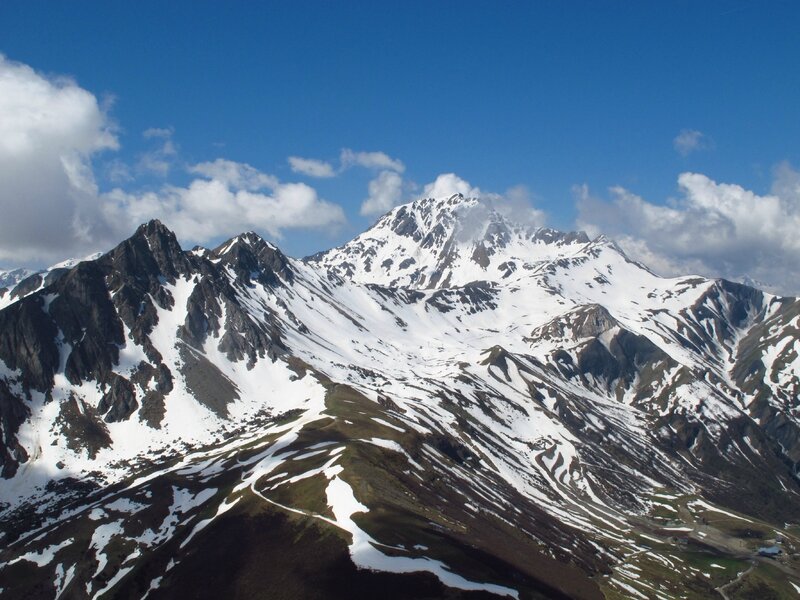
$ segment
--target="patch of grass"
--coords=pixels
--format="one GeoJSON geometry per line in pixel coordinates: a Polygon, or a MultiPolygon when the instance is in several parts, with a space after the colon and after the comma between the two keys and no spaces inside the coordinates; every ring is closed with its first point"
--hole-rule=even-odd
{"type": "Polygon", "coordinates": [[[753,570],[748,573],[737,583],[726,589],[727,594],[731,600],[785,600],[797,598],[797,592],[789,582],[787,575],[777,567],[761,561],[753,570]]]}
{"type": "MultiPolygon", "coordinates": [[[[393,600],[412,598],[441,598],[451,600],[488,600],[489,594],[463,591],[444,587],[432,574],[420,573],[404,575],[358,570],[350,560],[346,542],[336,533],[336,529],[326,524],[270,508],[259,499],[250,496],[198,535],[194,547],[163,580],[160,587],[149,596],[157,600],[177,597],[201,599],[234,598],[289,600],[300,598],[312,600],[364,600],[378,598],[393,600]]],[[[133,592],[119,598],[138,597],[133,592]]]]}
{"type": "Polygon", "coordinates": [[[333,518],[333,513],[327,504],[326,489],[329,482],[323,474],[317,474],[293,483],[280,486],[273,490],[260,490],[264,496],[277,503],[314,514],[333,518]]]}
{"type": "MultiPolygon", "coordinates": [[[[657,597],[658,592],[665,597],[680,597],[692,600],[699,600],[718,596],[714,589],[726,584],[750,566],[748,562],[707,552],[673,546],[671,547],[660,547],[633,555],[615,569],[613,577],[636,589],[648,597],[657,597]],[[625,572],[634,574],[639,577],[630,576],[625,572]],[[722,568],[712,567],[712,563],[722,568]]],[[[631,594],[620,587],[615,587],[611,579],[604,579],[603,590],[607,598],[630,598],[631,594]]]]}

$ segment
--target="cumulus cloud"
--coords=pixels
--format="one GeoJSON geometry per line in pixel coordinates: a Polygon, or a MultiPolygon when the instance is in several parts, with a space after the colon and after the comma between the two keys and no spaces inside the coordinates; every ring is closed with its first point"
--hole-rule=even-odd
{"type": "Polygon", "coordinates": [[[372,169],[380,169],[394,171],[402,174],[405,170],[405,166],[402,161],[390,157],[383,152],[378,151],[372,152],[356,152],[350,149],[344,148],[340,154],[341,171],[342,170],[355,166],[372,169]]]}
{"type": "Polygon", "coordinates": [[[403,191],[403,179],[396,171],[381,171],[378,176],[369,182],[368,186],[369,196],[365,199],[360,208],[360,214],[366,216],[380,215],[385,213],[395,206],[401,203],[403,191]]]}
{"type": "Polygon", "coordinates": [[[511,221],[539,227],[545,225],[546,221],[546,213],[542,210],[535,207],[533,197],[529,189],[523,185],[518,185],[508,189],[503,195],[492,195],[486,199],[499,212],[505,216],[511,221]]]}
{"type": "MultiPolygon", "coordinates": [[[[115,125],[95,96],[69,78],[46,76],[0,55],[0,236],[0,261],[9,264],[42,264],[109,248],[131,233],[136,224],[157,217],[173,228],[184,243],[210,241],[248,229],[257,229],[277,238],[290,228],[333,228],[346,220],[342,208],[319,197],[313,188],[303,183],[283,183],[249,165],[220,159],[186,167],[195,177],[186,187],[164,184],[154,190],[138,192],[118,188],[111,191],[100,190],[93,171],[93,159],[101,152],[119,149],[115,125]]],[[[178,152],[171,128],[150,128],[141,134],[156,146],[141,157],[133,170],[117,158],[104,162],[104,177],[116,185],[135,184],[135,174],[146,172],[166,175],[176,164],[178,152]]]]}
{"type": "Polygon", "coordinates": [[[445,173],[438,175],[434,181],[422,186],[422,194],[418,193],[419,187],[412,182],[405,181],[399,173],[393,170],[384,170],[368,183],[368,197],[362,202],[360,213],[364,216],[375,216],[384,214],[396,206],[420,198],[448,198],[456,194],[480,200],[481,204],[470,212],[470,218],[477,226],[489,218],[489,208],[493,209],[515,222],[531,226],[543,226],[546,220],[545,212],[534,206],[532,195],[526,186],[519,185],[508,189],[505,193],[485,192],[454,173],[445,173]]]}
{"type": "Polygon", "coordinates": [[[686,156],[696,151],[709,149],[713,147],[713,141],[705,134],[697,130],[683,129],[679,133],[673,140],[673,147],[681,156],[686,156]]]}
{"type": "Polygon", "coordinates": [[[186,187],[166,186],[157,192],[133,194],[118,189],[106,194],[102,208],[105,218],[111,222],[139,223],[158,217],[182,239],[202,243],[249,229],[261,230],[278,239],[287,228],[323,228],[334,227],[344,222],[345,218],[342,207],[319,198],[315,189],[303,183],[280,183],[248,166],[227,161],[194,165],[193,172],[206,175],[204,179],[195,179],[186,187]],[[270,187],[270,193],[262,193],[255,190],[270,187]]]}
{"type": "Polygon", "coordinates": [[[95,218],[97,188],[92,171],[91,160],[98,153],[119,148],[114,124],[95,96],[78,86],[74,80],[64,77],[50,77],[38,73],[28,66],[9,60],[0,54],[0,214],[0,260],[21,261],[56,255],[60,252],[85,249],[95,233],[105,234],[109,230],[95,218]]]}
{"type": "Polygon", "coordinates": [[[277,178],[259,171],[250,165],[227,160],[219,157],[216,161],[200,163],[189,167],[187,171],[211,179],[219,181],[231,188],[252,191],[264,189],[275,189],[279,184],[277,178]]]}
{"type": "Polygon", "coordinates": [[[457,194],[461,194],[468,197],[481,197],[481,192],[479,188],[471,186],[471,184],[454,173],[445,173],[437,176],[434,181],[424,186],[422,196],[428,198],[433,198],[448,197],[457,194]]]}
{"type": "Polygon", "coordinates": [[[800,177],[800,172],[794,170],[788,161],[784,161],[776,166],[773,170],[773,181],[771,191],[772,195],[781,198],[795,210],[800,211],[800,177]]]}
{"type": "Polygon", "coordinates": [[[488,192],[474,186],[454,173],[445,173],[439,175],[434,181],[424,186],[422,197],[431,198],[449,197],[455,194],[476,198],[486,207],[495,210],[513,222],[536,227],[543,226],[547,220],[545,212],[535,207],[530,191],[525,185],[518,185],[510,188],[504,193],[488,192]]]}
{"type": "Polygon", "coordinates": [[[321,160],[293,156],[289,156],[288,161],[293,172],[300,173],[311,177],[322,178],[328,178],[336,176],[333,166],[329,163],[321,160]]]}
{"type": "Polygon", "coordinates": [[[593,197],[585,186],[576,189],[579,214],[578,225],[591,233],[603,232],[613,236],[627,253],[664,275],[681,275],[692,273],[738,280],[748,279],[763,282],[771,289],[785,293],[798,293],[800,287],[800,235],[800,174],[785,162],[775,169],[771,194],[760,195],[734,184],[718,183],[701,174],[683,173],[677,178],[682,197],[666,205],[654,204],[620,187],[610,189],[611,199],[604,200],[593,197]]]}

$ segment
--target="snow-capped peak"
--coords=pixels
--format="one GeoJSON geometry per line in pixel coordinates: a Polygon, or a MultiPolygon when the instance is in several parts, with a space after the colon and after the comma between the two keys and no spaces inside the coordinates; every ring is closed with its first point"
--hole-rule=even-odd
{"type": "Polygon", "coordinates": [[[412,237],[421,240],[438,228],[445,230],[456,227],[460,220],[464,218],[471,210],[480,205],[479,199],[466,197],[461,194],[457,194],[444,198],[423,198],[407,204],[398,206],[379,219],[372,229],[388,229],[399,235],[412,237]]]}
{"type": "Polygon", "coordinates": [[[96,252],[81,258],[70,258],[53,265],[45,271],[51,271],[55,269],[69,269],[81,262],[90,261],[95,260],[104,254],[101,252],[96,252]]]}
{"type": "Polygon", "coordinates": [[[261,278],[264,283],[275,283],[279,280],[288,281],[292,279],[293,273],[287,257],[275,246],[253,231],[249,231],[232,238],[208,253],[208,256],[213,262],[228,266],[236,274],[240,281],[248,281],[261,278]]]}
{"type": "Polygon", "coordinates": [[[210,252],[214,257],[219,258],[238,248],[246,247],[252,251],[257,253],[266,248],[275,251],[279,251],[275,245],[267,241],[254,231],[248,231],[231,238],[218,246],[210,252]]]}
{"type": "MultiPolygon", "coordinates": [[[[788,523],[800,515],[797,322],[800,300],[773,297],[743,285],[695,277],[659,278],[626,259],[613,242],[516,223],[485,201],[455,196],[400,206],[348,245],[302,262],[290,259],[250,231],[213,250],[182,251],[173,233],[155,220],[94,262],[48,277],[38,273],[18,286],[26,295],[0,311],[0,522],[1,597],[104,596],[150,589],[160,597],[195,596],[197,576],[223,549],[244,566],[254,550],[288,557],[277,568],[291,571],[297,558],[297,526],[303,527],[303,548],[322,548],[326,559],[317,578],[341,581],[341,565],[350,560],[347,583],[391,571],[411,597],[430,596],[432,579],[400,575],[425,569],[445,586],[525,598],[553,589],[562,597],[603,597],[603,591],[644,598],[653,590],[710,589],[736,577],[758,547],[750,526],[781,536],[788,570],[800,537],[788,523]],[[694,559],[711,551],[737,566],[721,579],[694,559]],[[358,282],[410,285],[434,290],[389,289],[358,282]],[[506,562],[509,547],[534,560],[506,562]],[[330,535],[344,535],[335,556],[330,535]]],[[[267,596],[279,594],[283,585],[258,565],[248,585],[267,596]]],[[[212,588],[225,598],[240,588],[212,588]]]]}
{"type": "Polygon", "coordinates": [[[476,280],[495,281],[508,278],[518,269],[530,270],[539,264],[573,254],[590,241],[584,233],[564,233],[526,223],[514,222],[489,202],[456,194],[440,198],[423,198],[395,208],[378,220],[374,226],[344,246],[310,257],[309,261],[320,263],[338,276],[363,283],[422,288],[437,288],[463,285],[476,280]]]}

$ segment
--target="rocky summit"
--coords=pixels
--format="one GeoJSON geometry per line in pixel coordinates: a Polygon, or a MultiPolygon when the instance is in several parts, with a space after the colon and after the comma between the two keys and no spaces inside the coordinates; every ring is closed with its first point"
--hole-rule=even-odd
{"type": "Polygon", "coordinates": [[[0,598],[757,598],[787,598],[800,592],[800,302],[743,285],[693,276],[665,279],[627,257],[612,240],[516,224],[487,203],[457,195],[398,206],[348,244],[298,261],[250,231],[214,248],[183,249],[167,226],[152,220],[107,254],[40,273],[16,272],[0,278],[0,598]]]}

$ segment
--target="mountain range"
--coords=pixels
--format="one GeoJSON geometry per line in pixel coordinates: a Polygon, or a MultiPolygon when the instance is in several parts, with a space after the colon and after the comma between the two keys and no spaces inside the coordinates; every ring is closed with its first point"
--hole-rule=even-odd
{"type": "Polygon", "coordinates": [[[105,254],[40,272],[0,272],[0,598],[780,598],[800,595],[800,301],[729,281],[693,276],[662,278],[629,257],[610,239],[517,224],[484,201],[458,196],[422,199],[393,209],[368,230],[340,247],[302,259],[291,258],[251,231],[213,248],[182,249],[175,235],[158,220],[141,225],[131,237],[105,254]]]}

